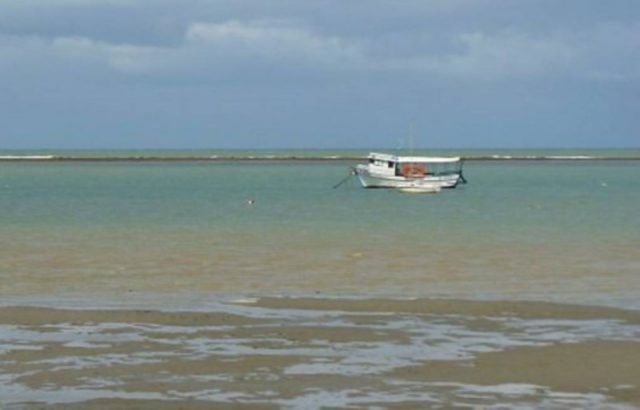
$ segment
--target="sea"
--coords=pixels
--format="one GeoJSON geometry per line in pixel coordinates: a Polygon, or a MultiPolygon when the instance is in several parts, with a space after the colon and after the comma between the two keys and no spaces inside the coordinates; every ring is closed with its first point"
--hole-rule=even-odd
{"type": "Polygon", "coordinates": [[[409,295],[501,299],[561,300],[581,303],[640,307],[640,161],[620,159],[640,157],[640,150],[438,151],[434,155],[456,155],[497,160],[467,160],[463,171],[469,183],[436,195],[409,195],[389,190],[361,189],[355,178],[334,189],[359,160],[341,158],[365,157],[367,151],[49,151],[0,151],[0,158],[98,158],[104,161],[0,161],[0,263],[4,297],[76,296],[89,295],[93,300],[132,291],[168,293],[178,298],[196,293],[303,294],[318,292],[343,295],[409,295]],[[192,158],[182,162],[163,158],[192,158]]]}
{"type": "MultiPolygon", "coordinates": [[[[386,189],[362,189],[349,172],[369,151],[348,150],[0,150],[0,303],[4,306],[35,306],[70,309],[151,309],[183,311],[217,310],[221,302],[267,298],[314,298],[324,300],[374,300],[421,299],[500,302],[509,301],[542,302],[640,310],[640,149],[444,150],[415,150],[414,155],[462,155],[467,183],[435,194],[408,194],[386,189]]],[[[70,403],[74,400],[107,397],[99,393],[81,396],[47,393],[47,388],[20,390],[16,380],[3,377],[0,392],[14,398],[5,403],[24,403],[36,389],[39,403],[70,403]]],[[[310,396],[286,398],[277,395],[264,398],[265,402],[295,408],[319,408],[310,396]]],[[[248,404],[241,397],[209,394],[201,397],[194,393],[188,397],[248,404]]],[[[590,402],[586,395],[566,406],[606,405],[607,401],[590,402]]],[[[375,399],[384,403],[401,403],[404,399],[380,393],[375,399]]],[[[334,405],[358,408],[358,401],[349,401],[348,394],[334,405]]],[[[479,404],[504,403],[494,396],[479,404]]],[[[549,402],[551,407],[564,408],[562,400],[549,402]]],[[[448,404],[465,404],[464,394],[448,404]]],[[[628,339],[640,341],[636,328],[628,339]]],[[[461,336],[461,344],[471,342],[461,336]]]]}

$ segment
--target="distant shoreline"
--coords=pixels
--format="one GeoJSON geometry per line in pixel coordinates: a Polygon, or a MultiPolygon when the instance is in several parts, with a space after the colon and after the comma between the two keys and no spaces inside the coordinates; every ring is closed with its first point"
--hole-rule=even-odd
{"type": "MultiPolygon", "coordinates": [[[[28,156],[0,156],[0,162],[335,162],[362,161],[366,160],[366,156],[246,156],[89,156],[85,157],[75,156],[58,156],[40,155],[28,156]]],[[[489,156],[461,156],[461,160],[469,162],[483,161],[640,161],[640,156],[589,156],[579,155],[573,156],[569,155],[565,156],[561,155],[544,156],[528,155],[523,156],[513,155],[491,155],[489,156]]]]}

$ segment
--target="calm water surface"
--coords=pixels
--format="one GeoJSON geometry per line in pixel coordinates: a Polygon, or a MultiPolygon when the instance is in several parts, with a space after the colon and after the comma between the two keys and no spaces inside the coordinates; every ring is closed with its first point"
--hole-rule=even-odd
{"type": "Polygon", "coordinates": [[[172,162],[0,163],[0,273],[2,298],[77,295],[110,298],[125,294],[168,293],[177,297],[195,294],[302,294],[470,297],[474,298],[558,300],[639,308],[640,273],[640,161],[514,162],[468,162],[464,172],[470,184],[434,195],[409,195],[387,190],[363,190],[353,180],[337,189],[331,187],[347,174],[349,162],[172,162]]]}

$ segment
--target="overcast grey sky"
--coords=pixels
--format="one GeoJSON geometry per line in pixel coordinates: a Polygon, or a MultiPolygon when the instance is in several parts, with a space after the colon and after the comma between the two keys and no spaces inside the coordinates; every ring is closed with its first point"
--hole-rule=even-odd
{"type": "Polygon", "coordinates": [[[640,147],[640,0],[245,0],[0,0],[0,148],[348,148],[397,147],[413,123],[416,147],[640,147]]]}

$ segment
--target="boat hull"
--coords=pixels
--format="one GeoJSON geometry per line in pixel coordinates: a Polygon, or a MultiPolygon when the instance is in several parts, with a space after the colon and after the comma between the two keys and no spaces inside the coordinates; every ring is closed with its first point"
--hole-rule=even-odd
{"type": "Polygon", "coordinates": [[[412,178],[401,176],[383,175],[372,173],[368,170],[366,166],[357,166],[355,172],[359,181],[364,188],[411,188],[417,185],[424,186],[436,186],[440,188],[455,188],[460,180],[460,173],[454,173],[442,175],[428,175],[418,178],[412,178]]]}

